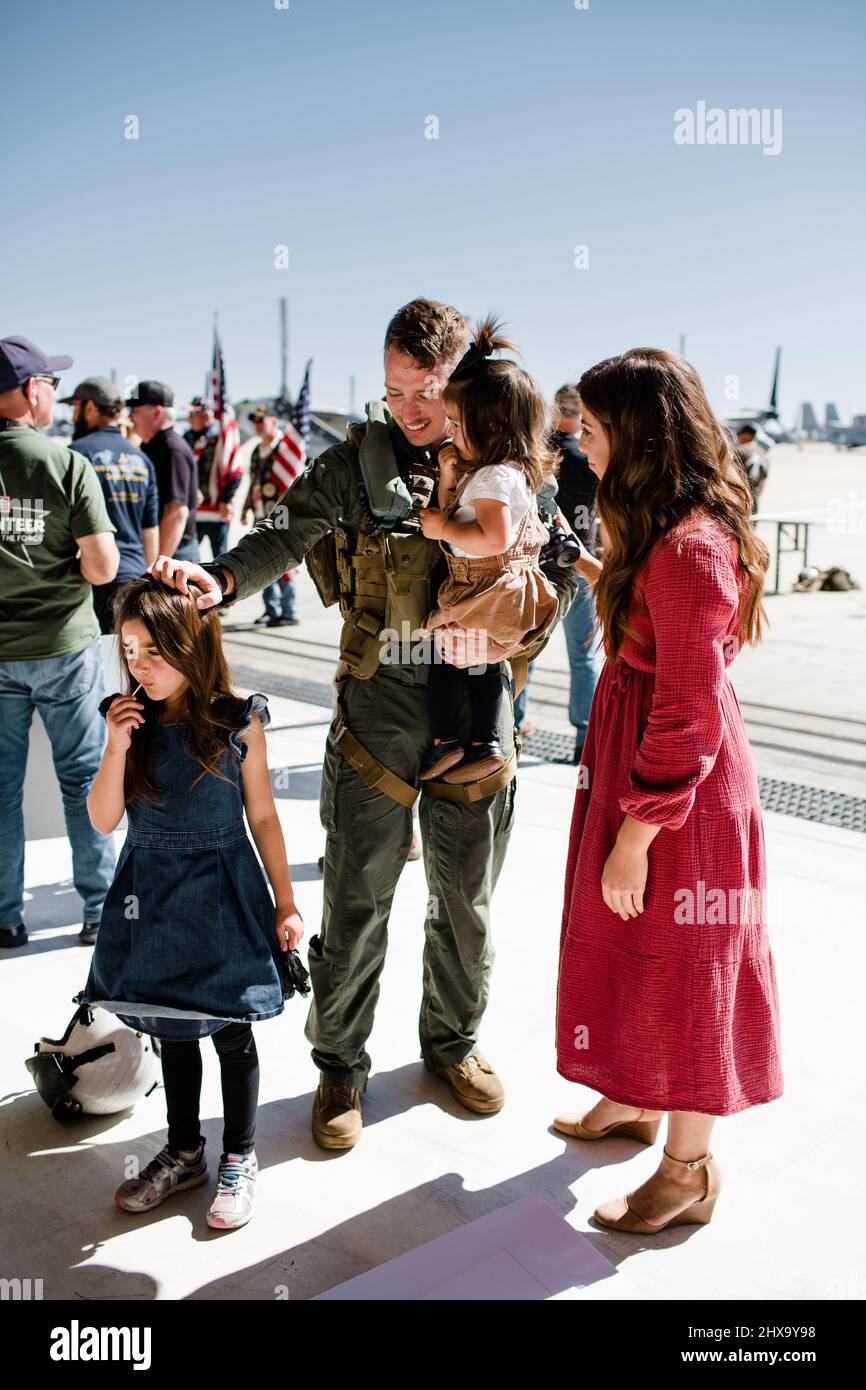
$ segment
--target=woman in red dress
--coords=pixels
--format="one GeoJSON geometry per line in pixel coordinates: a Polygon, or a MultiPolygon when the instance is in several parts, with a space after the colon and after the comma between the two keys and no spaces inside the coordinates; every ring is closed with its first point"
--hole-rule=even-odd
{"type": "Polygon", "coordinates": [[[760,599],[769,555],[752,528],[750,490],[693,368],[680,356],[653,349],[637,349],[599,364],[582,377],[583,447],[600,481],[596,501],[605,532],[604,563],[586,560],[581,571],[593,579],[607,658],[592,706],[571,830],[561,931],[557,1008],[557,1069],[562,1076],[600,1091],[602,1099],[584,1115],[559,1115],[553,1123],[560,1132],[593,1142],[613,1134],[653,1143],[665,1112],[669,1119],[664,1154],[655,1173],[635,1191],[598,1207],[595,1220],[614,1229],[643,1233],[711,1219],[721,1176],[708,1146],[715,1118],[778,1098],[783,1092],[775,968],[766,930],[764,837],[756,774],[742,716],[726,670],[742,643],[759,641],[764,613],[760,599]]]}

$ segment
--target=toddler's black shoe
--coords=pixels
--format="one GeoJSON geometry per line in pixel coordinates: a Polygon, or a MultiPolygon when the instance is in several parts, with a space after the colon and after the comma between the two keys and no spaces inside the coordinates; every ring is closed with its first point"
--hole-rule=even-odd
{"type": "Polygon", "coordinates": [[[433,745],[426,757],[419,774],[421,780],[427,780],[437,777],[449,768],[460,762],[464,755],[464,748],[458,739],[448,739],[433,745]]]}
{"type": "Polygon", "coordinates": [[[494,772],[504,765],[506,758],[499,741],[495,741],[488,743],[469,746],[461,762],[445,775],[444,780],[450,783],[463,783],[478,780],[494,772]]]}

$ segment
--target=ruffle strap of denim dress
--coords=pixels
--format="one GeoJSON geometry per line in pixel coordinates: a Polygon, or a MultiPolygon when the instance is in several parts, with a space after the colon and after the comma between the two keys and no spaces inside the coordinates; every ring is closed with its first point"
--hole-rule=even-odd
{"type": "Polygon", "coordinates": [[[238,755],[242,763],[246,759],[247,747],[240,737],[251,728],[253,713],[257,714],[265,728],[270,724],[271,720],[266,697],[260,693],[253,693],[247,700],[237,729],[229,733],[228,740],[230,745],[238,755]]]}

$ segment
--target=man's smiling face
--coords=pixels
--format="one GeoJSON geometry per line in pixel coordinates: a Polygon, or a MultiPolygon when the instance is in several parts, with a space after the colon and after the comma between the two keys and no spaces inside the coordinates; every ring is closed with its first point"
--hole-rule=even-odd
{"type": "Polygon", "coordinates": [[[385,376],[386,402],[395,420],[410,443],[419,447],[429,447],[439,443],[448,434],[442,394],[454,364],[438,364],[434,367],[420,367],[412,358],[395,348],[389,348],[385,354],[385,376]]]}

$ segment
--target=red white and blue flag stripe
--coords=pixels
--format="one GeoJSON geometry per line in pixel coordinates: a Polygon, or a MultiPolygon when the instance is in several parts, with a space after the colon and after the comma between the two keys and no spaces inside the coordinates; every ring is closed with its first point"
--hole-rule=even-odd
{"type": "Polygon", "coordinates": [[[218,501],[223,496],[226,485],[239,476],[242,471],[239,430],[233,408],[227,398],[224,362],[218,334],[215,328],[211,384],[211,394],[215,417],[219,424],[220,434],[210,479],[210,509],[206,504],[199,511],[218,510],[218,501]]]}
{"type": "Polygon", "coordinates": [[[304,467],[311,430],[310,389],[310,371],[312,359],[307,362],[301,389],[296,403],[290,413],[289,422],[274,452],[271,471],[273,480],[282,492],[288,488],[304,467]]]}

